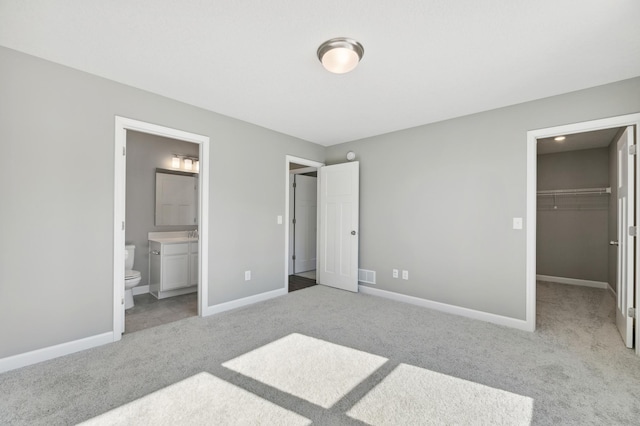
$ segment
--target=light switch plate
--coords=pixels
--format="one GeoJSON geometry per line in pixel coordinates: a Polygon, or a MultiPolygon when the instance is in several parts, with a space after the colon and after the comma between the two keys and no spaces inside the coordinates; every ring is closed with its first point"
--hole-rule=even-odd
{"type": "Polygon", "coordinates": [[[520,218],[516,217],[514,218],[513,219],[513,229],[519,230],[523,229],[523,218],[520,218]]]}
{"type": "Polygon", "coordinates": [[[283,222],[283,217],[280,215],[278,215],[277,218],[277,224],[282,224],[283,222]]]}

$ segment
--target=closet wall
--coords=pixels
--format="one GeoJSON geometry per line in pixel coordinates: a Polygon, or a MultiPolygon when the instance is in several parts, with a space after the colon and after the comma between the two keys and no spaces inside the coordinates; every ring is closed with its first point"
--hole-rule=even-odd
{"type": "MultiPolygon", "coordinates": [[[[609,282],[609,204],[611,195],[576,195],[550,196],[538,196],[537,221],[537,274],[550,276],[602,282],[609,282]]],[[[609,148],[600,148],[541,155],[538,155],[537,174],[538,191],[548,190],[610,187],[609,148]]]]}

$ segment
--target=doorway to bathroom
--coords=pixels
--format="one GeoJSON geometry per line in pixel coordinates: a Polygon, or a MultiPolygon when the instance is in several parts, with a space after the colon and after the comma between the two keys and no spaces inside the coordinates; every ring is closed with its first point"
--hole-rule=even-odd
{"type": "Polygon", "coordinates": [[[114,340],[119,340],[122,334],[136,331],[204,313],[207,299],[207,279],[208,170],[209,137],[116,116],[116,127],[114,245],[114,340]],[[125,281],[125,268],[132,268],[134,273],[129,272],[125,281]],[[125,291],[125,284],[134,286],[130,291],[125,291]],[[129,276],[138,276],[133,283],[129,276]],[[132,251],[133,260],[127,256],[132,251]]]}
{"type": "Polygon", "coordinates": [[[198,204],[199,146],[193,143],[130,130],[127,134],[126,173],[126,211],[125,244],[127,259],[134,262],[125,263],[125,334],[197,315],[197,254],[195,247],[191,254],[188,245],[197,241],[198,227],[197,208],[198,204]],[[177,253],[169,256],[159,246],[152,249],[150,245],[164,238],[175,239],[183,244],[164,244],[165,250],[173,250],[177,253]],[[172,287],[172,292],[160,290],[161,284],[172,287]],[[131,295],[127,294],[129,285],[135,285],[131,290],[131,295]],[[139,279],[129,280],[130,275],[139,276],[139,279]],[[178,253],[179,247],[184,252],[178,253]],[[196,267],[191,270],[191,263],[196,267]]]}

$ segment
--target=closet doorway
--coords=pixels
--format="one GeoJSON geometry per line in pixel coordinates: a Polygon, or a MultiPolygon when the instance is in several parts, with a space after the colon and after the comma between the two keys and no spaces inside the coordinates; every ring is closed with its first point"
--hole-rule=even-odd
{"type": "Polygon", "coordinates": [[[626,347],[634,347],[634,319],[627,308],[637,307],[636,276],[635,265],[638,254],[635,248],[635,238],[628,237],[629,227],[636,224],[635,210],[638,186],[635,172],[637,156],[629,155],[629,145],[635,145],[635,129],[640,115],[627,116],[529,132],[529,167],[535,167],[534,172],[529,171],[527,253],[528,274],[528,306],[527,320],[535,323],[536,309],[541,309],[538,327],[545,327],[555,320],[559,321],[584,314],[583,320],[576,321],[577,326],[589,327],[591,333],[597,325],[597,315],[616,334],[611,317],[615,306],[618,328],[626,347]],[[531,162],[532,147],[536,166],[531,162]]]}

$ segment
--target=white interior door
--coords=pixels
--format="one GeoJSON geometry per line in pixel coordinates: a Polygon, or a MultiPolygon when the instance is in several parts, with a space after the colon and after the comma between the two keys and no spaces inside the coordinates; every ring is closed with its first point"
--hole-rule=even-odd
{"type": "Polygon", "coordinates": [[[342,164],[320,167],[319,172],[320,183],[319,212],[320,217],[319,224],[320,231],[319,252],[319,263],[317,273],[317,283],[354,292],[358,291],[359,220],[359,162],[351,162],[342,164]]]}
{"type": "Polygon", "coordinates": [[[299,273],[314,270],[316,269],[316,251],[317,243],[316,239],[317,215],[317,178],[300,174],[295,176],[295,211],[294,215],[295,221],[295,239],[294,243],[295,251],[294,273],[299,273]]]}
{"type": "Polygon", "coordinates": [[[628,315],[628,308],[633,307],[634,277],[634,267],[635,245],[634,238],[629,236],[629,227],[635,225],[634,220],[635,193],[634,188],[634,157],[629,154],[629,148],[634,142],[634,127],[629,126],[618,141],[617,148],[618,177],[617,182],[618,224],[617,296],[616,323],[626,346],[630,348],[633,346],[633,318],[628,315]]]}

